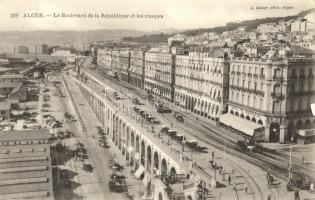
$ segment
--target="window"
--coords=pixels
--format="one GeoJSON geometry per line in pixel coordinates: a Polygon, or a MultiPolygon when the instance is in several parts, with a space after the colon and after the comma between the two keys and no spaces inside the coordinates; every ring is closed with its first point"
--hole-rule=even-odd
{"type": "Polygon", "coordinates": [[[291,93],[294,93],[295,91],[295,85],[296,84],[292,83],[291,88],[291,93]]]}
{"type": "Polygon", "coordinates": [[[260,75],[264,75],[264,69],[262,67],[260,70],[260,75]]]}
{"type": "Polygon", "coordinates": [[[300,92],[303,92],[304,90],[304,84],[302,82],[300,85],[299,91],[300,89],[300,92]]]}

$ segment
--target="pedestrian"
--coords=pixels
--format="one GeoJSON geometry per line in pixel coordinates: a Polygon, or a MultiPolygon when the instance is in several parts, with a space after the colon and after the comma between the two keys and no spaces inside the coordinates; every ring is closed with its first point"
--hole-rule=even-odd
{"type": "Polygon", "coordinates": [[[236,192],[236,185],[234,181],[233,186],[233,188],[236,192]]]}
{"type": "Polygon", "coordinates": [[[247,186],[245,186],[245,193],[247,196],[247,190],[248,190],[247,186]]]}
{"type": "Polygon", "coordinates": [[[271,200],[271,195],[269,193],[267,200],[271,200]]]}
{"type": "Polygon", "coordinates": [[[310,190],[312,190],[313,192],[314,188],[314,184],[312,182],[310,185],[310,190]]]}
{"type": "Polygon", "coordinates": [[[300,190],[296,190],[294,194],[294,199],[296,200],[300,200],[299,191],[300,190]]]}
{"type": "Polygon", "coordinates": [[[304,166],[305,162],[305,157],[303,155],[302,159],[302,163],[304,166]]]}
{"type": "Polygon", "coordinates": [[[214,156],[215,152],[213,150],[212,152],[212,159],[214,159],[214,156]]]}
{"type": "Polygon", "coordinates": [[[231,183],[231,175],[229,175],[228,180],[230,186],[231,183]]]}

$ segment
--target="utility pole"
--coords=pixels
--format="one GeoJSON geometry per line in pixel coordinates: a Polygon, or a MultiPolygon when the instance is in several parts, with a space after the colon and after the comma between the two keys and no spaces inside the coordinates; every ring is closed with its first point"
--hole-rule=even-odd
{"type": "Polygon", "coordinates": [[[289,166],[289,182],[291,180],[291,176],[292,162],[292,147],[290,144],[290,153],[289,166]]]}

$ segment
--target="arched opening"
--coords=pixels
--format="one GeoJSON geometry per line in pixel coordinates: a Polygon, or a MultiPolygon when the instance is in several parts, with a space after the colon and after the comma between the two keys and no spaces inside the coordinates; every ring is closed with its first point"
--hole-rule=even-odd
{"type": "Polygon", "coordinates": [[[262,120],[258,120],[258,124],[263,125],[263,124],[262,120]]]}
{"type": "Polygon", "coordinates": [[[277,123],[271,123],[270,128],[270,135],[269,140],[272,142],[277,142],[279,141],[280,131],[280,125],[277,123]]]}
{"type": "Polygon", "coordinates": [[[144,167],[145,159],[145,144],[143,140],[141,142],[141,163],[144,167]]]}
{"type": "Polygon", "coordinates": [[[239,116],[239,113],[237,112],[236,111],[235,116],[239,116]]]}
{"type": "Polygon", "coordinates": [[[250,120],[250,118],[247,114],[246,119],[246,120],[250,120]]]}
{"type": "Polygon", "coordinates": [[[296,129],[293,136],[293,141],[296,142],[297,140],[297,134],[298,130],[303,128],[303,124],[302,120],[299,120],[296,125],[295,128],[296,129]]]}
{"type": "Polygon", "coordinates": [[[158,196],[159,200],[163,200],[163,197],[161,193],[159,193],[159,198],[158,196]]]}
{"type": "Polygon", "coordinates": [[[191,195],[188,195],[187,198],[187,200],[193,200],[191,195]]]}
{"type": "Polygon", "coordinates": [[[151,148],[148,144],[147,151],[147,168],[150,173],[151,171],[151,148]]]}
{"type": "Polygon", "coordinates": [[[254,116],[251,121],[255,123],[256,123],[256,120],[254,116]]]}
{"type": "Polygon", "coordinates": [[[130,135],[129,126],[127,129],[127,146],[130,146],[130,135]]]}
{"type": "Polygon", "coordinates": [[[244,118],[244,114],[241,114],[240,117],[243,118],[244,118]]]}
{"type": "Polygon", "coordinates": [[[131,132],[131,146],[134,147],[134,141],[135,143],[134,138],[134,132],[131,132]]]}
{"type": "Polygon", "coordinates": [[[154,163],[153,163],[155,168],[158,169],[159,169],[159,160],[158,153],[156,152],[154,152],[154,163]]]}
{"type": "Polygon", "coordinates": [[[305,126],[304,124],[305,129],[310,129],[312,127],[311,122],[309,119],[305,121],[305,126]]]}
{"type": "Polygon", "coordinates": [[[140,145],[139,137],[137,134],[136,139],[136,153],[139,153],[140,145]]]}
{"type": "Polygon", "coordinates": [[[234,111],[232,110],[230,110],[230,114],[234,115],[234,111]]]}
{"type": "Polygon", "coordinates": [[[172,168],[171,166],[170,175],[176,175],[176,170],[173,166],[172,168]]]}
{"type": "Polygon", "coordinates": [[[290,121],[288,125],[287,142],[288,141],[293,141],[293,137],[295,134],[295,130],[296,132],[295,128],[294,123],[293,121],[290,121]]]}
{"type": "Polygon", "coordinates": [[[165,159],[163,159],[161,165],[161,173],[162,177],[163,175],[167,175],[167,164],[165,159]]]}

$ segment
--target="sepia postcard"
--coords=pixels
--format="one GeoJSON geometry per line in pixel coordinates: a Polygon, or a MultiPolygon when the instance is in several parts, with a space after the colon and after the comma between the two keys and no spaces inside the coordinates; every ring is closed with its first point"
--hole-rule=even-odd
{"type": "Polygon", "coordinates": [[[217,200],[315,200],[315,0],[114,0],[0,0],[0,200],[217,200]]]}

